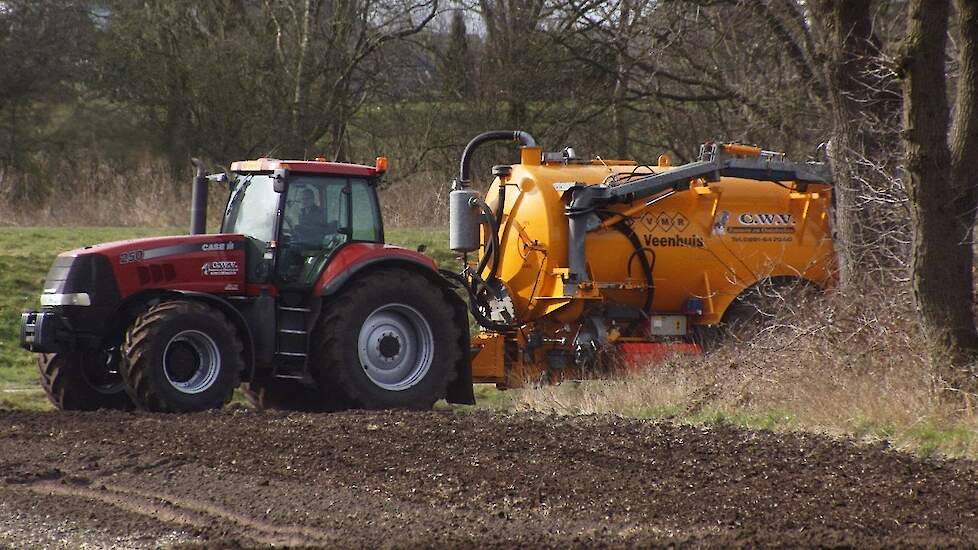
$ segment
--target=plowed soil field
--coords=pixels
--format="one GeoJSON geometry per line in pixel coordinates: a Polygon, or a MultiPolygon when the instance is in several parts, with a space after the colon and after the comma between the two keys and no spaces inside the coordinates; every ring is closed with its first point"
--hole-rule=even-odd
{"type": "Polygon", "coordinates": [[[234,410],[208,414],[162,415],[116,413],[0,413],[0,547],[150,547],[167,546],[221,548],[280,546],[343,547],[465,547],[832,546],[975,546],[978,542],[978,468],[974,462],[923,460],[879,447],[868,447],[811,435],[750,432],[728,427],[697,428],[602,417],[558,417],[459,412],[294,414],[234,410]]]}

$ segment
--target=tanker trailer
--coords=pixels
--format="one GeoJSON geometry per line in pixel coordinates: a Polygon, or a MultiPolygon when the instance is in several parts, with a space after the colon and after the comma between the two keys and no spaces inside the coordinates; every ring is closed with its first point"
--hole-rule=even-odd
{"type": "Polygon", "coordinates": [[[782,154],[738,144],[703,143],[696,161],[675,167],[664,154],[651,166],[628,160],[580,159],[571,148],[545,153],[532,136],[519,130],[480,133],[463,151],[459,174],[450,193],[450,247],[461,255],[461,272],[442,271],[469,295],[470,310],[482,329],[473,340],[472,374],[475,381],[515,388],[529,381],[551,381],[600,375],[612,364],[638,365],[675,352],[699,352],[698,336],[724,326],[740,302],[762,286],[782,287],[799,284],[822,288],[832,285],[836,272],[829,216],[832,187],[828,165],[816,162],[792,162],[782,154]],[[484,197],[471,187],[470,158],[481,145],[502,139],[520,144],[520,163],[493,167],[493,180],[484,197]]]}

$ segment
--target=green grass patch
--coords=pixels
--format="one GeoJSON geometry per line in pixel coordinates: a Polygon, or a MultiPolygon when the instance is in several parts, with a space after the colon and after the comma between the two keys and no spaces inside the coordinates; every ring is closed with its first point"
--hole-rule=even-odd
{"type": "Polygon", "coordinates": [[[385,236],[388,242],[414,250],[420,246],[424,246],[424,253],[430,256],[438,263],[440,267],[457,271],[455,255],[448,247],[448,228],[435,228],[431,229],[415,228],[401,228],[399,229],[388,229],[385,236]]]}
{"type": "Polygon", "coordinates": [[[798,422],[796,417],[788,411],[778,410],[745,410],[713,409],[707,408],[693,415],[683,418],[683,421],[694,424],[717,425],[729,425],[754,430],[764,430],[771,431],[792,430],[798,428],[798,422]]]}
{"type": "Polygon", "coordinates": [[[52,408],[45,395],[42,389],[35,384],[34,387],[23,387],[11,386],[0,384],[0,410],[29,410],[36,411],[51,410],[52,408]]]}

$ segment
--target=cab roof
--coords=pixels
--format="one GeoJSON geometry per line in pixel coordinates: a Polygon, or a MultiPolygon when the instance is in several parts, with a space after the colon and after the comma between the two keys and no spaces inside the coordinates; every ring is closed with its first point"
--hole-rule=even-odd
{"type": "Polygon", "coordinates": [[[231,172],[263,172],[281,169],[292,172],[350,176],[373,177],[379,174],[377,167],[357,164],[321,161],[291,160],[283,160],[268,158],[260,158],[256,160],[236,161],[231,164],[231,172]]]}

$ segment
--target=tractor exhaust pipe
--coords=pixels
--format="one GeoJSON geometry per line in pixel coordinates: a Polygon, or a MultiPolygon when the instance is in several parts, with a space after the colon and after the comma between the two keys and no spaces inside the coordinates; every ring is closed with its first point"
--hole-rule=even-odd
{"type": "Polygon", "coordinates": [[[206,233],[206,224],[208,193],[206,167],[202,161],[197,158],[192,158],[191,160],[196,169],[196,174],[193,181],[191,203],[191,217],[190,234],[196,235],[206,233]]]}

